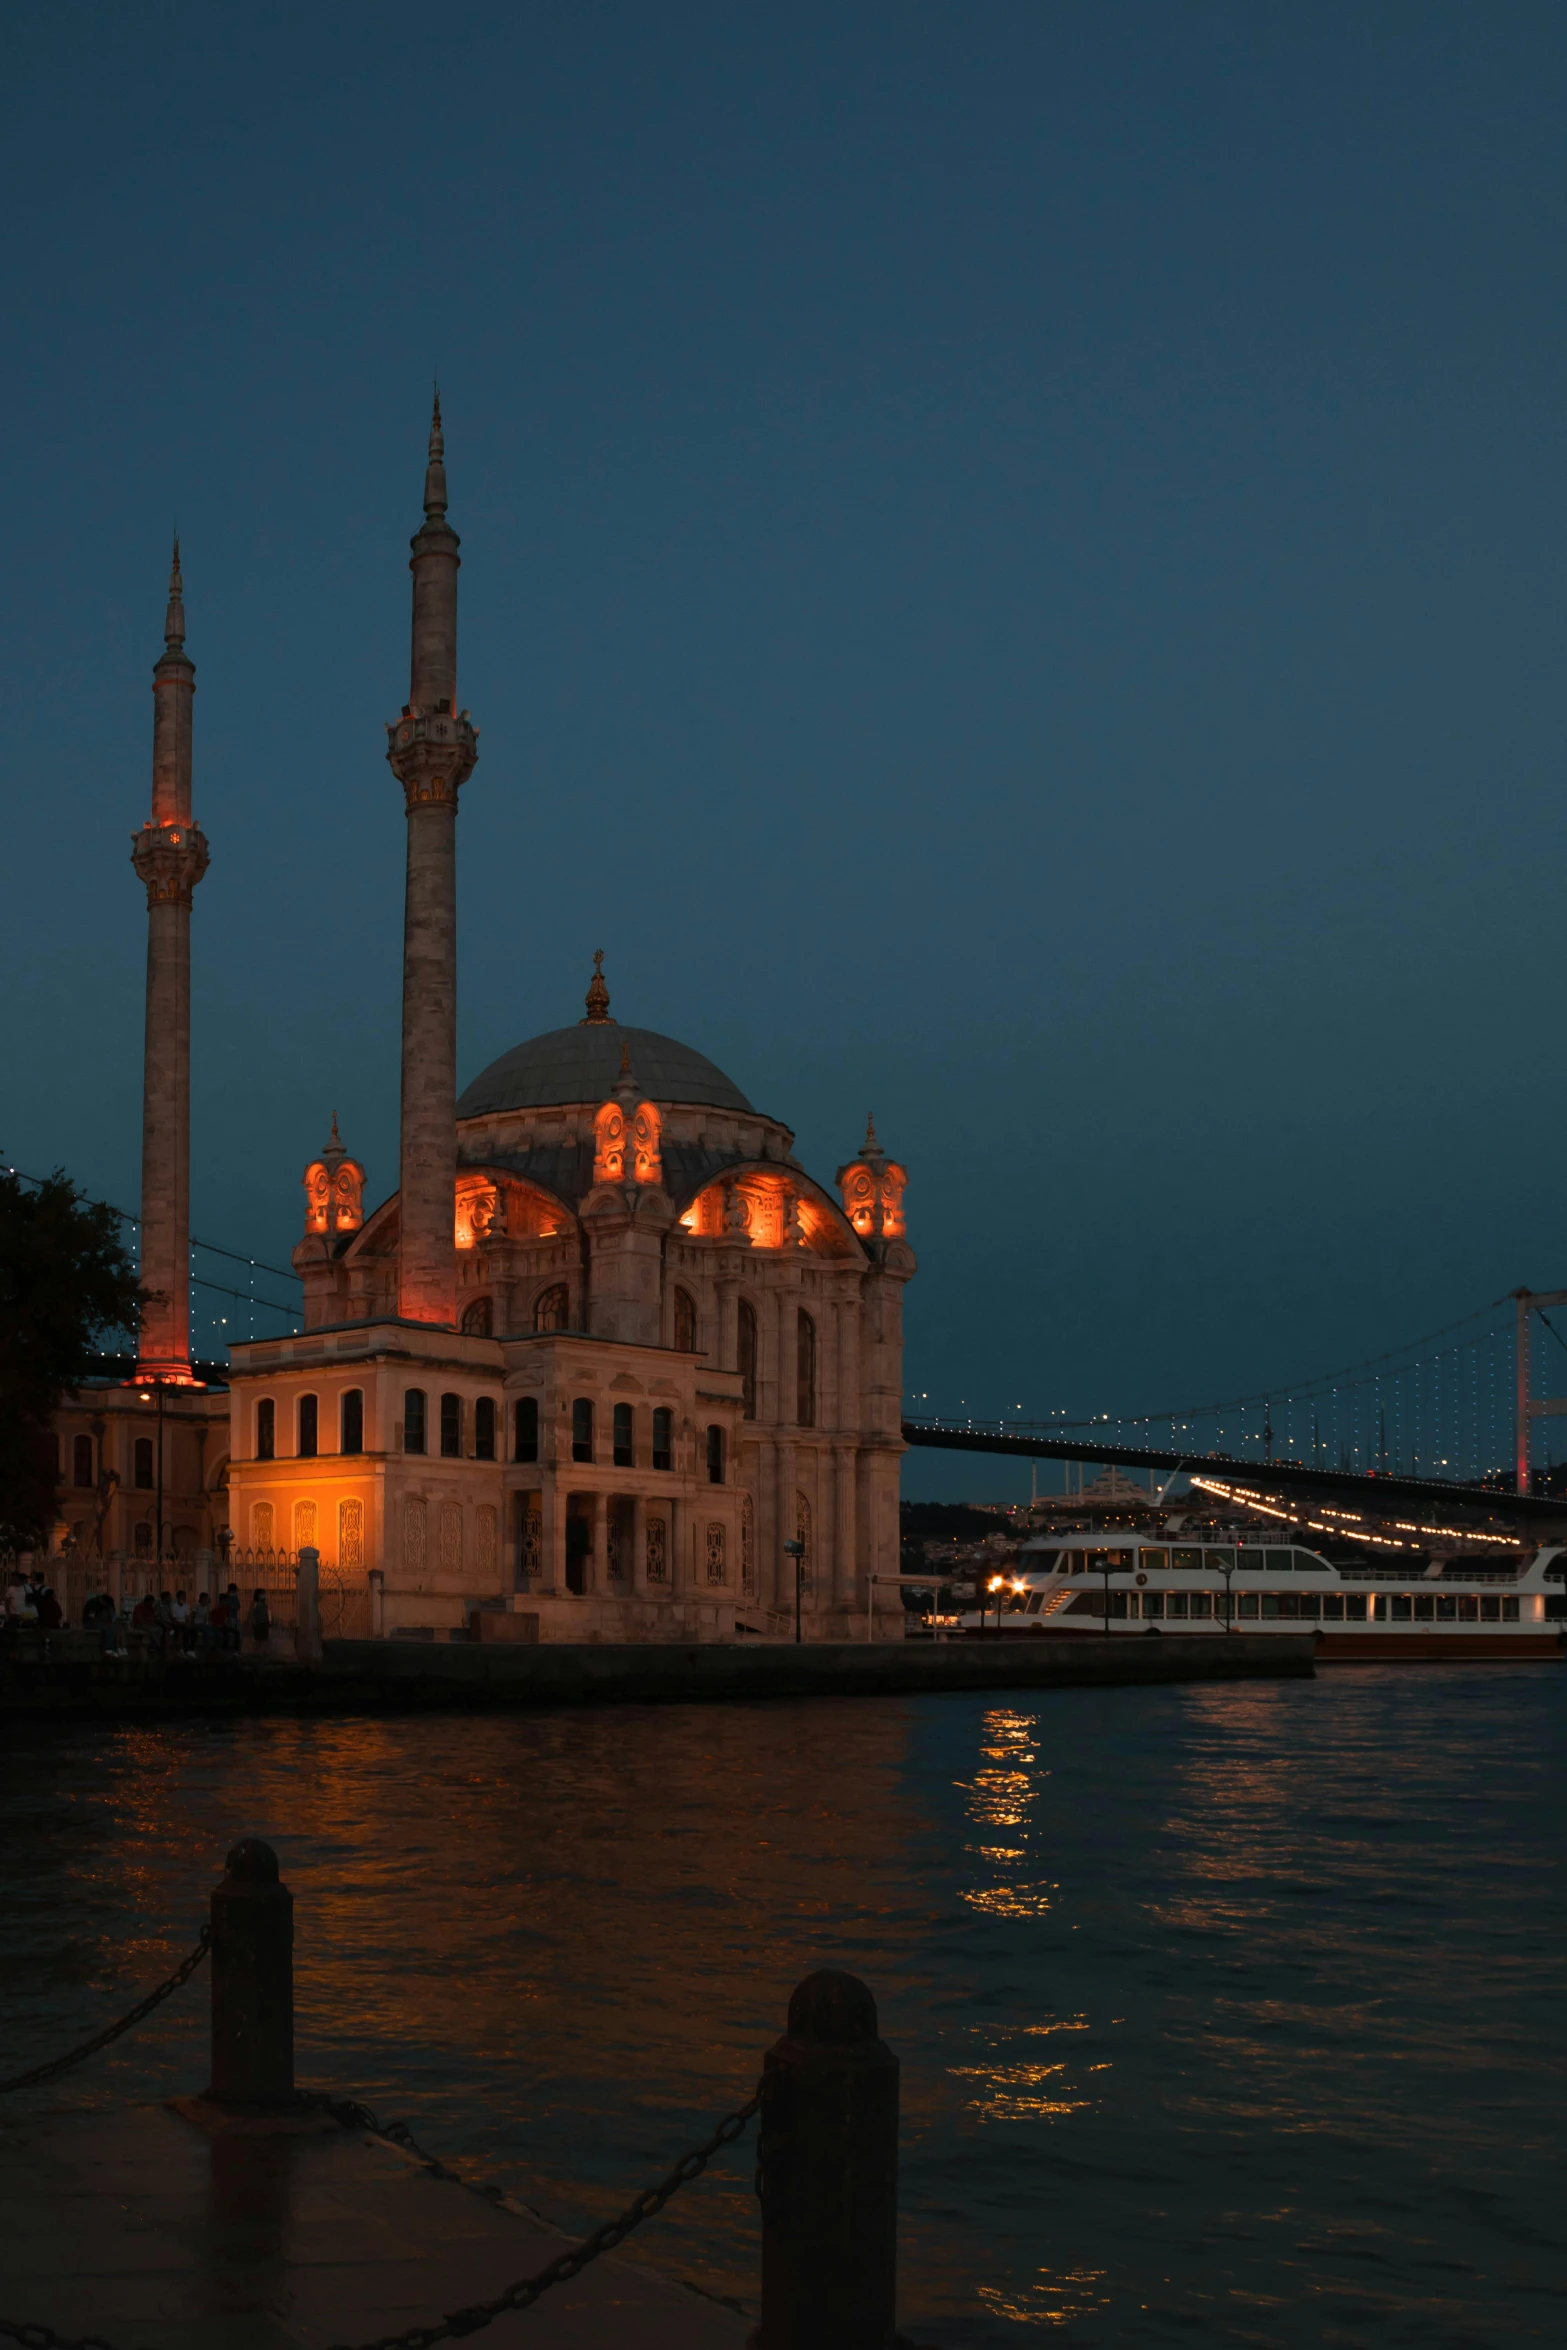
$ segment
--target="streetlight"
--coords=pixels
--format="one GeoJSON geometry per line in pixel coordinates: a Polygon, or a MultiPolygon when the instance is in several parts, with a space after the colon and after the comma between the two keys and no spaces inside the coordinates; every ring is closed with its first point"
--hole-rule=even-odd
{"type": "MultiPolygon", "coordinates": [[[[795,1563],[795,1641],[798,1645],[802,1639],[801,1614],[802,1573],[806,1546],[802,1539],[786,1540],[782,1546],[785,1556],[792,1557],[795,1563]]],[[[873,1596],[868,1593],[868,1606],[874,1608],[873,1596]]]]}
{"type": "Polygon", "coordinates": [[[1219,1551],[1218,1562],[1226,1582],[1226,1636],[1234,1631],[1232,1581],[1236,1563],[1234,1547],[1219,1551]]]}

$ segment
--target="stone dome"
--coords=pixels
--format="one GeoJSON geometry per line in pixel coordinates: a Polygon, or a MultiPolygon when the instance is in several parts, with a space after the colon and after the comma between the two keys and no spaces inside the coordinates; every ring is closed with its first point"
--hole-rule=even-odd
{"type": "Polygon", "coordinates": [[[623,1046],[628,1048],[633,1079],[644,1095],[655,1103],[704,1105],[755,1114],[751,1103],[724,1073],[703,1055],[676,1039],[609,1020],[591,1020],[541,1035],[516,1046],[490,1064],[468,1085],[457,1103],[458,1120],[546,1106],[600,1103],[610,1095],[620,1075],[623,1046]]]}

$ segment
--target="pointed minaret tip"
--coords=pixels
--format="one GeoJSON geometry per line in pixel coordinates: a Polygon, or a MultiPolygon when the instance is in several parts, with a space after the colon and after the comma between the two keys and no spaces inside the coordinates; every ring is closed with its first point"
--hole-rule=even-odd
{"type": "Polygon", "coordinates": [[[862,1149],[866,1154],[878,1152],[879,1146],[875,1130],[873,1113],[868,1112],[866,1137],[862,1149]]]}
{"type": "Polygon", "coordinates": [[[182,600],[183,592],[179,536],[176,528],[173,543],[165,627],[166,645],[170,648],[182,647],[185,635],[185,619],[182,600]]]}
{"type": "Polygon", "coordinates": [[[339,1132],[337,1116],[334,1108],[332,1115],[331,1127],[328,1148],[342,1148],[339,1132]]]}
{"type": "Polygon", "coordinates": [[[444,441],[438,386],[434,395],[428,450],[424,503],[427,516],[438,514],[444,515],[447,507],[447,487],[444,466],[444,441]]]}

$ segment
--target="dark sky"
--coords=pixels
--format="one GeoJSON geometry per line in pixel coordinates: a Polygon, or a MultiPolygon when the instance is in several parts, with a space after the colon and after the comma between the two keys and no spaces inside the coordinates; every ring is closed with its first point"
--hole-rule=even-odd
{"type": "MultiPolygon", "coordinates": [[[[395,1179],[403,818],[381,731],[406,694],[407,575],[432,371],[442,377],[454,519],[465,540],[461,693],[484,732],[461,818],[461,1078],[519,1039],[576,1018],[597,945],[621,1016],[694,1042],[796,1131],[804,1163],[829,1181],[870,1107],[911,1174],[907,1381],[939,1406],[1131,1411],[1288,1379],[1397,1343],[1513,1286],[1564,1281],[1561,1028],[1567,359],[1567,19],[1558,5],[1130,5],[378,6],[11,10],[4,176],[8,707],[1,1148],[136,1205],[144,900],[126,858],[148,804],[149,684],[176,515],[198,679],[196,806],[213,851],[194,917],[194,1228],[282,1261],[300,1226],[300,1173],[335,1108],[379,1198],[395,1179]]],[[[912,1494],[1010,1490],[991,1467],[915,1461],[912,1494]]]]}

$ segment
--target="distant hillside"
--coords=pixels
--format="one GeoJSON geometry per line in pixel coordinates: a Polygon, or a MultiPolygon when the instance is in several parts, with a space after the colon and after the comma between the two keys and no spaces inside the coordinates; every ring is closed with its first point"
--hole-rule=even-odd
{"type": "Polygon", "coordinates": [[[947,1504],[936,1502],[905,1502],[900,1505],[900,1530],[903,1543],[918,1543],[934,1539],[974,1541],[1011,1530],[1011,1519],[1003,1505],[947,1504]]]}

